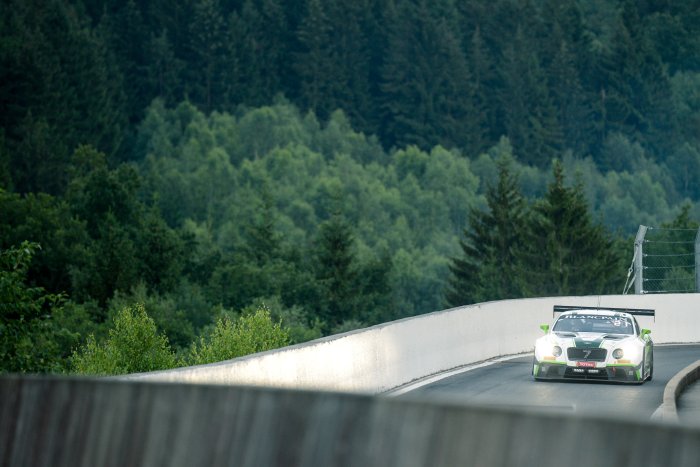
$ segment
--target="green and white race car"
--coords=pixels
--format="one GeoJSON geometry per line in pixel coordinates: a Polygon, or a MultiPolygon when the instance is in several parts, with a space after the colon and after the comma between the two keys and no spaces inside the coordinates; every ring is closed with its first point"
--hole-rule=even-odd
{"type": "Polygon", "coordinates": [[[642,383],[653,378],[653,342],[648,329],[641,329],[635,316],[655,316],[654,310],[642,309],[600,308],[568,306],[554,306],[554,314],[561,313],[550,330],[549,324],[540,326],[546,335],[536,340],[532,373],[535,380],[554,379],[584,379],[642,383]]]}

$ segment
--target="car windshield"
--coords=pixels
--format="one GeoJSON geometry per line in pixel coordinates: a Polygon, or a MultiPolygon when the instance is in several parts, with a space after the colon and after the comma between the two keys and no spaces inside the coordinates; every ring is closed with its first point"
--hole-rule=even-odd
{"type": "Polygon", "coordinates": [[[562,315],[556,322],[552,331],[559,332],[587,332],[617,334],[634,334],[634,329],[633,324],[627,317],[598,315],[583,315],[578,314],[574,315],[562,315]]]}

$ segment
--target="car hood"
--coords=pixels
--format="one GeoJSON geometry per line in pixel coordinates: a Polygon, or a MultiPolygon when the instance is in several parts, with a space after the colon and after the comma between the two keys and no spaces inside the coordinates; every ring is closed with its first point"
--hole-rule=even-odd
{"type": "Polygon", "coordinates": [[[556,332],[552,334],[553,340],[568,347],[587,348],[594,348],[605,347],[622,344],[624,342],[634,340],[636,336],[630,335],[583,332],[579,333],[571,332],[556,332]]]}

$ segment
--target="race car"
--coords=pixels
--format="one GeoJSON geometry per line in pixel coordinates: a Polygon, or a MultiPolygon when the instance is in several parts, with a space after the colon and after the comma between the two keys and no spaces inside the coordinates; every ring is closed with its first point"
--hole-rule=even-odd
{"type": "Polygon", "coordinates": [[[642,383],[653,378],[653,342],[650,335],[650,329],[641,329],[635,316],[655,316],[655,310],[644,309],[579,307],[575,306],[554,306],[554,316],[560,313],[552,328],[546,324],[540,326],[545,335],[536,340],[534,354],[532,374],[535,380],[554,379],[582,379],[642,383]]]}

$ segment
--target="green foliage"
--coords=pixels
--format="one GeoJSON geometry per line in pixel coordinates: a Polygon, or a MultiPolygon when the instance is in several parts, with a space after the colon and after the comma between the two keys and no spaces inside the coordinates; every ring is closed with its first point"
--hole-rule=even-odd
{"type": "Polygon", "coordinates": [[[439,8],[431,7],[427,1],[412,2],[397,2],[396,11],[390,11],[387,23],[388,39],[387,54],[381,70],[382,76],[382,99],[385,122],[382,134],[386,146],[415,144],[425,150],[437,144],[449,147],[463,147],[465,143],[465,128],[469,135],[475,131],[470,124],[474,106],[472,90],[469,86],[470,78],[466,58],[460,48],[456,33],[456,26],[448,19],[455,17],[456,13],[448,2],[438,2],[439,8]]]}
{"type": "Polygon", "coordinates": [[[470,209],[470,228],[464,232],[465,239],[460,242],[462,256],[451,259],[449,287],[446,293],[446,299],[449,306],[455,306],[498,299],[517,298],[523,295],[523,282],[527,265],[522,264],[521,259],[528,219],[527,205],[519,190],[517,177],[511,173],[510,161],[504,158],[498,161],[498,180],[496,185],[488,188],[486,196],[488,212],[475,208],[470,209]]]}
{"type": "Polygon", "coordinates": [[[557,160],[553,167],[554,180],[549,186],[546,194],[543,199],[535,203],[533,210],[535,215],[529,225],[524,257],[526,289],[529,296],[549,296],[596,294],[612,293],[621,289],[623,280],[621,259],[616,254],[611,236],[602,225],[594,223],[584,196],[582,186],[578,183],[571,187],[565,186],[563,167],[557,160]]]}
{"type": "Polygon", "coordinates": [[[505,114],[505,131],[514,146],[518,157],[522,162],[544,168],[562,148],[562,140],[561,129],[556,118],[556,109],[550,95],[545,75],[535,51],[529,46],[522,29],[518,28],[511,46],[504,51],[504,61],[502,69],[504,87],[502,91],[501,103],[505,114]]]}
{"type": "Polygon", "coordinates": [[[80,146],[75,152],[71,169],[71,178],[65,198],[71,206],[72,215],[84,222],[86,238],[81,239],[80,257],[70,260],[72,296],[80,300],[96,299],[103,307],[116,291],[128,292],[141,281],[161,293],[174,289],[180,282],[179,278],[187,262],[187,253],[183,238],[166,224],[158,209],[146,206],[138,197],[142,179],[132,165],[121,164],[112,170],[107,166],[105,155],[88,146],[80,146]]]}
{"type": "Polygon", "coordinates": [[[78,144],[92,144],[117,161],[138,159],[142,151],[133,147],[137,127],[150,103],[157,98],[172,105],[187,99],[200,110],[234,113],[248,106],[263,107],[282,94],[304,112],[314,111],[323,121],[340,108],[355,128],[381,137],[384,148],[415,144],[426,151],[437,144],[462,150],[474,158],[507,134],[520,160],[545,168],[560,151],[570,150],[578,157],[591,156],[598,162],[607,135],[618,132],[639,143],[662,163],[681,143],[695,139],[693,85],[700,62],[697,11],[692,4],[583,1],[476,0],[464,4],[445,1],[348,2],[311,0],[284,2],[278,0],[225,2],[208,0],[144,3],[131,0],[81,2],[77,5],[57,1],[8,1],[3,6],[0,101],[12,182],[19,192],[40,191],[63,193],[69,156],[78,144]]]}
{"type": "Polygon", "coordinates": [[[109,331],[109,337],[103,341],[98,341],[93,334],[88,337],[86,343],[73,353],[71,359],[72,371],[79,374],[96,375],[114,375],[161,370],[175,367],[177,362],[166,337],[158,333],[155,323],[148,315],[143,305],[135,305],[122,308],[114,318],[113,326],[109,331]]]}
{"type": "Polygon", "coordinates": [[[553,167],[553,180],[543,198],[535,201],[530,214],[518,189],[517,181],[510,173],[507,160],[501,160],[498,184],[487,192],[488,211],[473,210],[470,217],[470,229],[465,230],[465,239],[461,242],[463,255],[453,258],[450,268],[451,274],[446,295],[448,304],[453,306],[508,297],[578,295],[596,293],[612,293],[620,291],[626,243],[610,235],[603,226],[593,221],[580,179],[570,188],[564,184],[564,165],[557,161],[553,167]]]}
{"type": "Polygon", "coordinates": [[[281,323],[274,323],[271,318],[269,309],[261,307],[256,310],[243,315],[234,320],[227,316],[219,318],[214,329],[209,336],[200,338],[198,342],[194,342],[190,350],[189,364],[203,364],[227,360],[253,353],[274,349],[288,345],[289,341],[289,336],[286,330],[282,328],[281,323]]]}
{"type": "Polygon", "coordinates": [[[291,307],[286,307],[279,296],[256,298],[246,310],[256,310],[262,308],[269,308],[272,319],[276,322],[279,322],[284,330],[288,333],[290,341],[289,344],[296,344],[305,342],[319,338],[323,336],[323,323],[318,317],[311,314],[305,309],[298,305],[294,305],[291,307]]]}
{"type": "Polygon", "coordinates": [[[56,345],[52,338],[50,321],[52,312],[60,308],[63,301],[63,296],[50,294],[40,287],[33,287],[27,284],[27,276],[31,259],[40,248],[38,244],[25,241],[18,246],[0,250],[0,372],[43,372],[57,369],[56,354],[56,345]]]}
{"type": "Polygon", "coordinates": [[[8,248],[26,241],[35,242],[42,246],[32,258],[27,274],[31,282],[53,293],[68,292],[71,288],[71,275],[68,265],[79,263],[87,237],[84,222],[72,216],[70,207],[63,199],[40,193],[23,196],[0,190],[0,211],[1,215],[0,230],[0,248],[8,248]]]}
{"type": "Polygon", "coordinates": [[[87,27],[79,9],[70,3],[56,0],[44,1],[13,1],[3,2],[0,13],[3,24],[0,35],[3,46],[0,53],[2,122],[11,156],[11,175],[16,190],[21,193],[33,192],[62,193],[66,188],[69,156],[78,144],[90,144],[112,154],[120,152],[127,121],[122,98],[123,80],[97,31],[87,27]]]}
{"type": "Polygon", "coordinates": [[[350,226],[337,214],[320,226],[318,244],[318,256],[316,277],[321,289],[321,300],[319,306],[320,316],[328,326],[333,327],[355,315],[355,291],[354,286],[357,281],[358,275],[354,262],[353,239],[350,226]]]}
{"type": "MultiPolygon", "coordinates": [[[[197,335],[193,317],[187,310],[182,308],[178,302],[178,297],[171,295],[163,296],[157,293],[149,293],[145,283],[141,282],[131,289],[129,293],[117,292],[113,298],[109,301],[107,313],[110,316],[117,316],[119,312],[135,303],[143,304],[144,308],[148,310],[149,317],[153,320],[158,330],[166,336],[170,345],[175,349],[187,348],[197,335]]],[[[208,310],[208,319],[214,310],[208,310]]]]}
{"type": "Polygon", "coordinates": [[[94,350],[106,339],[109,317],[135,302],[145,303],[157,327],[180,352],[199,338],[221,309],[240,310],[274,298],[273,315],[287,327],[294,343],[329,333],[436,310],[443,306],[445,285],[462,273],[454,303],[523,295],[617,291],[625,270],[616,259],[632,250],[625,243],[640,224],[658,225],[681,213],[697,217],[699,211],[700,123],[700,18],[692,2],[477,0],[317,1],[122,0],[77,2],[7,0],[0,5],[0,159],[0,197],[0,248],[10,251],[25,240],[42,244],[13,282],[25,300],[67,294],[64,306],[41,305],[44,318],[12,323],[38,344],[21,350],[35,371],[61,371],[71,351],[92,333],[94,350]],[[502,159],[519,180],[502,176],[502,159]],[[534,239],[517,239],[517,229],[529,231],[534,239]],[[516,254],[518,244],[532,245],[532,251],[516,254]],[[472,277],[457,263],[469,259],[472,277]]]}

